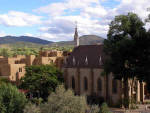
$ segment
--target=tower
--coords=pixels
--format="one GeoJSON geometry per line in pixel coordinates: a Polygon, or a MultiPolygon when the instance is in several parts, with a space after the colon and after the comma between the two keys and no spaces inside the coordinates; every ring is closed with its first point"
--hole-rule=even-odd
{"type": "Polygon", "coordinates": [[[75,47],[79,46],[79,39],[78,34],[77,21],[76,24],[74,36],[74,43],[75,47]]]}

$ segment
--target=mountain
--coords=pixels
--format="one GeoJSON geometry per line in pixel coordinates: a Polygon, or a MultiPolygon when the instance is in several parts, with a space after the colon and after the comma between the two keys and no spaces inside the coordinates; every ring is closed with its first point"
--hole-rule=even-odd
{"type": "Polygon", "coordinates": [[[4,37],[0,37],[0,44],[11,44],[19,42],[24,42],[38,44],[42,44],[43,45],[52,43],[53,42],[49,41],[37,38],[33,37],[25,36],[15,37],[17,36],[6,36],[4,37]]]}
{"type": "MultiPolygon", "coordinates": [[[[93,45],[101,43],[103,43],[104,40],[105,39],[99,36],[93,35],[84,35],[80,37],[79,38],[80,45],[93,45]]],[[[63,46],[67,45],[72,46],[74,45],[74,42],[72,41],[60,41],[62,42],[51,43],[51,45],[63,46]]]]}
{"type": "MultiPolygon", "coordinates": [[[[32,47],[30,48],[34,47],[32,48],[40,47],[44,47],[59,46],[73,46],[74,44],[74,42],[72,41],[67,41],[53,42],[41,39],[35,37],[23,36],[18,37],[12,36],[7,36],[3,37],[0,37],[0,47],[8,47],[6,46],[13,47],[32,47]]],[[[83,35],[85,36],[81,36],[79,39],[80,41],[80,45],[92,45],[96,44],[103,43],[104,39],[104,38],[94,35],[83,35]]]]}

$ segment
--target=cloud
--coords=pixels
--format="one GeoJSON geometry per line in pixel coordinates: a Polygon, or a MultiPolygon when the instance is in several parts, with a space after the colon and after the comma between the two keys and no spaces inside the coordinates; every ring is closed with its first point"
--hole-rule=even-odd
{"type": "Polygon", "coordinates": [[[29,33],[25,33],[24,36],[32,36],[30,37],[35,36],[33,34],[29,33]]]}
{"type": "Polygon", "coordinates": [[[39,8],[34,10],[36,12],[41,13],[45,13],[50,15],[51,16],[55,16],[62,15],[66,14],[66,11],[70,11],[69,12],[77,9],[81,9],[86,8],[86,7],[91,5],[92,3],[99,4],[99,0],[66,0],[63,2],[53,3],[46,6],[43,6],[39,8]]]}
{"type": "Polygon", "coordinates": [[[0,24],[7,26],[15,26],[19,27],[26,26],[30,26],[34,25],[41,24],[41,19],[42,17],[37,16],[30,14],[25,13],[23,12],[11,11],[6,14],[0,14],[0,24]]]}
{"type": "Polygon", "coordinates": [[[119,14],[125,14],[129,12],[132,12],[137,14],[143,19],[145,19],[150,12],[147,11],[147,8],[150,7],[150,3],[149,0],[122,0],[120,4],[117,8],[116,12],[119,14]]]}
{"type": "MultiPolygon", "coordinates": [[[[84,35],[93,34],[101,36],[105,38],[109,29],[109,23],[113,20],[115,16],[122,14],[126,14],[129,12],[133,12],[138,14],[142,20],[144,20],[150,12],[147,11],[147,8],[150,7],[150,3],[149,0],[65,0],[61,2],[54,2],[45,6],[42,6],[37,9],[32,10],[38,14],[46,14],[45,18],[44,19],[40,16],[38,16],[21,12],[13,11],[8,12],[8,14],[0,14],[0,24],[2,24],[8,26],[29,26],[36,25],[40,24],[40,27],[37,27],[37,34],[33,35],[41,38],[54,41],[69,40],[73,40],[74,31],[75,25],[75,21],[79,22],[78,23],[78,26],[79,36],[84,35]],[[117,2],[116,6],[113,2],[117,2]],[[110,3],[107,5],[105,4],[110,3]]],[[[146,28],[150,27],[146,24],[146,28]]],[[[28,33],[25,35],[29,35],[28,33]]]]}
{"type": "Polygon", "coordinates": [[[4,31],[0,31],[0,37],[2,37],[6,36],[6,33],[4,31]]]}

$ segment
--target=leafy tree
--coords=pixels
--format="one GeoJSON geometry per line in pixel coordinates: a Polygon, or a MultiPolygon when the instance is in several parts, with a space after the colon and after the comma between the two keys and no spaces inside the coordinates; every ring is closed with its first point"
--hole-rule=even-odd
{"type": "Polygon", "coordinates": [[[0,113],[23,113],[23,110],[27,101],[25,96],[22,92],[21,94],[16,87],[11,85],[12,84],[7,84],[3,83],[1,84],[0,85],[0,113]]]}
{"type": "Polygon", "coordinates": [[[63,78],[62,74],[57,68],[52,65],[35,65],[37,66],[32,66],[26,67],[26,72],[25,76],[21,79],[20,89],[21,88],[29,90],[29,93],[34,95],[33,96],[33,97],[42,98],[45,100],[46,100],[49,94],[54,91],[57,86],[58,85],[62,83],[63,82],[63,78]]]}
{"type": "MultiPolygon", "coordinates": [[[[146,77],[142,76],[149,72],[148,68],[149,66],[149,55],[150,57],[149,50],[150,42],[149,37],[144,27],[144,23],[142,21],[136,14],[132,13],[128,13],[127,15],[122,15],[116,16],[114,20],[111,22],[108,34],[108,39],[104,40],[104,50],[106,54],[107,56],[108,54],[107,60],[104,65],[104,69],[106,74],[112,72],[115,78],[117,79],[124,80],[124,84],[126,84],[126,81],[130,78],[131,81],[132,79],[131,86],[131,90],[133,90],[133,84],[136,76],[141,82],[146,77]]],[[[126,90],[124,90],[125,97],[127,94],[126,90]]],[[[125,85],[125,89],[127,89],[128,89],[127,85],[125,85]]]]}

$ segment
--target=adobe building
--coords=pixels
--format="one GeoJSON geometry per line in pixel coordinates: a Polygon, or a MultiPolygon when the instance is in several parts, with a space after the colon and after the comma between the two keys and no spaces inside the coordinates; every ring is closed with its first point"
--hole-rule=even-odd
{"type": "Polygon", "coordinates": [[[44,65],[54,63],[52,64],[56,65],[60,70],[63,64],[64,59],[68,54],[67,52],[57,51],[40,51],[39,56],[31,55],[27,56],[23,55],[18,55],[14,57],[8,58],[4,57],[0,57],[0,77],[9,79],[10,81],[15,82],[25,75],[25,66],[38,65],[44,65]]]}
{"type": "MultiPolygon", "coordinates": [[[[121,81],[114,79],[112,74],[111,74],[107,76],[102,76],[103,69],[103,65],[105,60],[105,56],[103,52],[103,45],[79,45],[79,43],[77,42],[75,42],[75,47],[73,51],[70,54],[64,61],[64,74],[65,84],[67,88],[70,88],[74,90],[77,95],[85,95],[89,96],[91,95],[95,95],[99,97],[103,97],[105,100],[106,101],[114,105],[116,104],[116,105],[120,103],[124,97],[123,92],[125,89],[127,92],[127,96],[130,97],[131,97],[131,91],[130,80],[128,80],[127,89],[124,88],[121,81]]],[[[134,98],[135,98],[137,102],[144,101],[144,83],[139,83],[139,81],[135,81],[134,86],[135,86],[133,90],[134,98]]],[[[78,39],[77,27],[75,30],[74,41],[77,41],[78,39]]]]}

